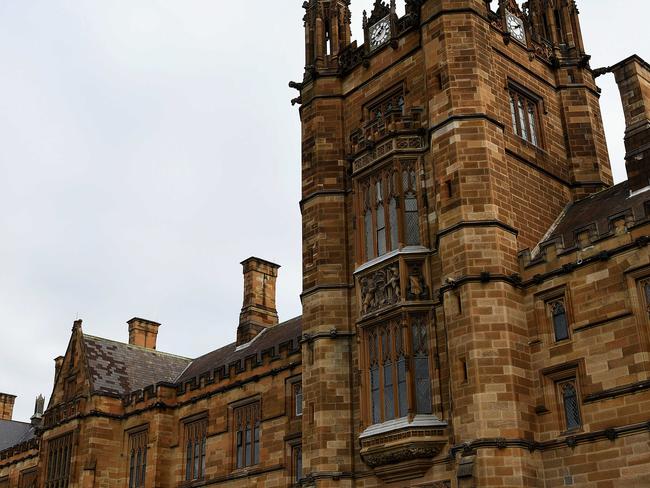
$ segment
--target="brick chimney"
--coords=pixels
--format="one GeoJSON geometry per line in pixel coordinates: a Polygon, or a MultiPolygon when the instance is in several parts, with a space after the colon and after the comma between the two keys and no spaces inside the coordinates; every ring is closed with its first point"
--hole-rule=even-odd
{"type": "Polygon", "coordinates": [[[244,278],[244,294],[243,305],[240,315],[239,325],[237,331],[237,345],[248,343],[263,330],[278,324],[278,316],[276,308],[276,282],[279,265],[254,257],[252,257],[242,262],[244,278]]]}
{"type": "Polygon", "coordinates": [[[156,348],[158,329],[161,324],[151,321],[139,318],[134,318],[127,322],[129,326],[129,344],[155,350],[156,348]]]}
{"type": "Polygon", "coordinates": [[[650,186],[650,65],[637,55],[633,55],[609,69],[614,73],[620,91],[626,122],[625,142],[626,152],[626,167],[631,192],[650,186]]]}
{"type": "Polygon", "coordinates": [[[2,393],[0,393],[0,420],[11,421],[13,416],[13,412],[16,396],[2,393]]]}

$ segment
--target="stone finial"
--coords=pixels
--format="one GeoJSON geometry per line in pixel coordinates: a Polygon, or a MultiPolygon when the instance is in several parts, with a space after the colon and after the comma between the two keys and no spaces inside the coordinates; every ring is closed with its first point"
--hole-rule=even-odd
{"type": "Polygon", "coordinates": [[[40,425],[44,413],[45,405],[45,399],[43,395],[39,394],[35,401],[34,413],[31,418],[31,422],[33,426],[40,425]]]}

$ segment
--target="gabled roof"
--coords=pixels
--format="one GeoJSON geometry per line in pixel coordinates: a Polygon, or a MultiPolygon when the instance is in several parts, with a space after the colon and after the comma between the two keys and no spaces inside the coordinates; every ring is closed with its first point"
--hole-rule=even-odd
{"type": "Polygon", "coordinates": [[[0,451],[17,445],[27,441],[34,437],[34,431],[31,424],[29,423],[18,422],[14,421],[0,420],[0,451]]]}
{"type": "Polygon", "coordinates": [[[605,236],[613,231],[612,224],[613,218],[627,217],[628,221],[639,222],[647,219],[646,201],[650,201],[650,190],[631,193],[629,187],[630,182],[626,181],[612,187],[570,204],[556,223],[554,228],[546,240],[561,240],[564,248],[571,248],[577,245],[576,239],[578,232],[590,230],[594,238],[605,236]]]}
{"type": "Polygon", "coordinates": [[[206,354],[194,360],[145,348],[88,335],[83,335],[84,349],[93,392],[106,395],[122,396],[158,383],[167,383],[178,384],[221,367],[240,362],[252,356],[261,359],[262,352],[269,351],[279,355],[279,346],[288,343],[293,351],[300,347],[299,342],[302,330],[301,316],[265,330],[249,343],[238,347],[233,343],[206,354]]]}
{"type": "Polygon", "coordinates": [[[275,353],[278,354],[277,347],[293,341],[293,348],[298,348],[298,341],[302,334],[302,317],[298,317],[272,327],[265,330],[249,343],[238,347],[233,343],[206,354],[194,360],[176,381],[178,384],[223,366],[227,366],[233,363],[239,362],[249,357],[254,356],[260,357],[263,351],[267,351],[276,347],[275,353]]]}
{"type": "Polygon", "coordinates": [[[192,361],[189,359],[153,350],[88,335],[83,335],[86,352],[89,373],[91,378],[93,391],[101,394],[116,395],[124,395],[132,391],[162,382],[173,382],[192,361]]]}

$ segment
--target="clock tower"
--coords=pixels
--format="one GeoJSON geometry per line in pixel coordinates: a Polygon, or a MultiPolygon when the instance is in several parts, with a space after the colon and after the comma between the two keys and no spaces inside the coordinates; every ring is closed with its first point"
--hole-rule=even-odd
{"type": "Polygon", "coordinates": [[[612,182],[598,102],[598,91],[582,45],[574,2],[533,0],[524,5],[506,0],[405,0],[405,15],[397,16],[395,1],[377,0],[363,19],[363,43],[351,41],[349,3],[345,0],[311,0],[305,2],[306,70],[298,88],[302,134],[303,295],[303,464],[308,486],[328,487],[425,486],[536,486],[540,457],[526,447],[541,427],[536,416],[537,398],[528,324],[529,299],[520,286],[519,251],[537,246],[570,201],[607,188],[612,182]],[[492,470],[503,458],[508,460],[503,473],[492,470]]]}

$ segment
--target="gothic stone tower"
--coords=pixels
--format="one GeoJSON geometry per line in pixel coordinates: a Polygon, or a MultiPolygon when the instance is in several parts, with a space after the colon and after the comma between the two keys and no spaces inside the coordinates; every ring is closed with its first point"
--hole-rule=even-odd
{"type": "Polygon", "coordinates": [[[526,447],[537,437],[536,404],[524,291],[519,286],[518,251],[538,244],[569,202],[609,187],[612,181],[598,102],[599,95],[583,45],[575,2],[567,0],[532,0],[522,7],[516,1],[464,0],[406,0],[405,15],[398,17],[394,0],[390,4],[377,0],[370,15],[364,14],[364,43],[351,42],[349,0],[310,0],[305,2],[306,66],[303,82],[290,84],[300,91],[302,134],[303,296],[304,470],[308,486],[326,487],[377,486],[538,486],[541,456],[526,447]]]}

